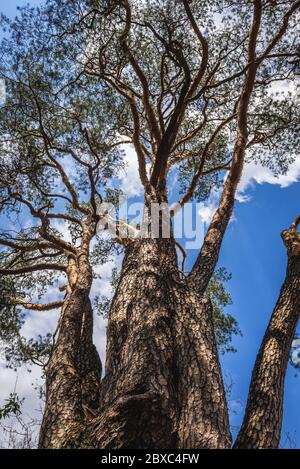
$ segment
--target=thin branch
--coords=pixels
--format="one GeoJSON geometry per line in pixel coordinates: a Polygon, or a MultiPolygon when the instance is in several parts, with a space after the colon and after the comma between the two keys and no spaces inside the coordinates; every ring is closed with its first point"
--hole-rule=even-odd
{"type": "Polygon", "coordinates": [[[200,68],[191,86],[187,97],[189,98],[193,95],[202,79],[206,70],[208,62],[208,43],[206,39],[201,32],[198,26],[191,10],[189,4],[188,0],[183,0],[184,7],[187,15],[194,31],[201,44],[202,48],[202,59],[201,63],[200,68]]]}
{"type": "Polygon", "coordinates": [[[10,298],[10,300],[13,304],[22,306],[26,309],[36,311],[47,311],[59,308],[63,306],[64,302],[65,301],[57,301],[46,304],[41,304],[31,303],[21,299],[18,299],[10,298]]]}
{"type": "Polygon", "coordinates": [[[17,269],[0,269],[0,274],[4,276],[24,275],[25,274],[35,272],[37,271],[50,270],[66,272],[66,270],[67,266],[62,264],[54,264],[43,263],[36,265],[32,265],[25,267],[17,269]]]}
{"type": "Polygon", "coordinates": [[[57,249],[55,245],[47,242],[36,242],[33,244],[23,245],[25,244],[19,244],[14,242],[7,239],[0,239],[0,245],[3,245],[19,251],[29,252],[34,251],[38,249],[57,249]]]}
{"type": "MultiPolygon", "coordinates": [[[[201,155],[200,163],[196,173],[193,177],[191,182],[184,196],[180,199],[179,204],[181,208],[182,206],[192,198],[198,182],[200,178],[203,173],[203,171],[207,157],[209,153],[209,150],[212,144],[219,133],[223,128],[225,126],[237,115],[233,114],[222,122],[220,124],[215,130],[210,138],[206,144],[201,155]]],[[[221,166],[221,169],[228,168],[228,161],[225,165],[221,166]]],[[[214,169],[211,171],[209,172],[214,172],[214,169]]],[[[207,171],[206,174],[210,174],[207,171]]]]}
{"type": "Polygon", "coordinates": [[[151,133],[154,137],[157,145],[160,143],[161,137],[159,126],[157,122],[156,117],[150,102],[150,94],[149,85],[146,77],[129,47],[127,43],[127,38],[129,34],[131,25],[131,11],[129,3],[127,0],[123,0],[123,5],[125,9],[126,13],[126,25],[124,31],[121,36],[121,44],[125,53],[128,57],[131,64],[136,74],[139,79],[142,86],[143,92],[143,100],[151,133]]]}
{"type": "Polygon", "coordinates": [[[63,240],[48,232],[49,226],[49,219],[47,215],[42,212],[42,209],[36,210],[30,202],[22,197],[19,193],[10,193],[11,197],[28,207],[32,216],[41,220],[40,233],[42,237],[60,249],[75,253],[77,252],[75,247],[69,243],[63,240]]]}
{"type": "MultiPolygon", "coordinates": [[[[191,100],[197,100],[202,95],[204,90],[209,89],[213,89],[218,87],[240,77],[248,72],[249,68],[253,66],[259,66],[262,61],[269,58],[273,58],[286,56],[287,57],[292,55],[288,52],[285,54],[282,53],[278,54],[269,54],[274,48],[286,32],[288,25],[289,20],[292,15],[300,6],[300,1],[296,1],[284,16],[283,20],[283,24],[266,49],[259,57],[252,58],[243,69],[236,73],[219,81],[212,84],[206,83],[201,89],[191,100]]],[[[211,79],[214,74],[211,74],[210,77],[211,79]]]]}

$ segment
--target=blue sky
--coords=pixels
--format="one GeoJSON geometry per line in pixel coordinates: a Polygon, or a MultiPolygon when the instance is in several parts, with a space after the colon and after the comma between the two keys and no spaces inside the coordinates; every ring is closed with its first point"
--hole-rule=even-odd
{"type": "MultiPolygon", "coordinates": [[[[251,191],[252,199],[245,203],[237,203],[235,211],[235,221],[230,225],[226,234],[220,257],[219,264],[225,266],[231,272],[233,277],[229,284],[229,288],[234,303],[230,308],[237,318],[243,333],[243,337],[239,337],[234,341],[239,353],[224,356],[222,360],[224,369],[229,369],[234,382],[233,397],[240,398],[245,402],[252,369],[258,348],[279,293],[285,275],[286,261],[286,252],[280,236],[281,231],[288,227],[299,211],[300,191],[300,183],[295,183],[285,188],[265,183],[261,185],[256,184],[251,191]]],[[[282,436],[284,441],[284,432],[296,433],[295,437],[298,449],[300,445],[300,409],[299,405],[300,377],[295,377],[295,370],[289,366],[286,379],[284,407],[284,419],[282,436]]],[[[242,411],[233,420],[234,425],[239,425],[242,417],[242,411]]]]}
{"type": "MultiPolygon", "coordinates": [[[[286,264],[286,254],[280,235],[281,231],[289,226],[291,222],[300,211],[300,183],[295,181],[300,178],[300,163],[291,175],[277,182],[271,174],[260,168],[246,172],[243,193],[250,198],[245,202],[237,202],[233,220],[230,224],[225,237],[220,257],[219,264],[232,273],[232,280],[227,284],[234,303],[229,309],[238,320],[243,336],[234,339],[234,344],[239,351],[235,354],[228,354],[222,357],[223,371],[230,373],[234,383],[232,395],[237,413],[232,416],[232,424],[237,427],[241,422],[253,365],[260,343],[274,306],[285,274],[286,264]],[[242,407],[237,404],[240,400],[242,407]]],[[[294,377],[295,371],[289,366],[286,379],[282,439],[285,443],[285,432],[289,432],[295,440],[297,447],[300,448],[300,408],[299,403],[300,377],[294,377]]],[[[16,7],[28,3],[32,5],[40,4],[40,0],[1,0],[0,12],[12,17],[17,13],[16,7]]],[[[193,254],[188,261],[189,266],[194,260],[193,254]]],[[[11,379],[11,375],[1,375],[5,379],[11,379]]],[[[23,374],[19,379],[29,380],[23,374]]]]}
{"type": "Polygon", "coordinates": [[[32,6],[35,6],[41,4],[41,0],[2,0],[1,3],[1,13],[11,18],[15,17],[17,13],[17,7],[21,7],[26,5],[28,4],[32,6]]]}

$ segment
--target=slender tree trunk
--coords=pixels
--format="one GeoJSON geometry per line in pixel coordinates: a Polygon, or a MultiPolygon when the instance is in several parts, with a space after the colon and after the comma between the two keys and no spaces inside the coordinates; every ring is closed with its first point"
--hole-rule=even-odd
{"type": "Polygon", "coordinates": [[[234,446],[236,448],[277,448],[280,440],[282,417],[284,386],[285,377],[292,343],[299,318],[300,306],[300,234],[292,229],[283,232],[282,237],[287,247],[288,257],[288,263],[286,275],[279,297],[265,334],[254,366],[250,387],[248,400],[243,423],[234,446]]]}
{"type": "Polygon", "coordinates": [[[85,253],[81,253],[79,261],[70,257],[68,267],[68,277],[69,283],[67,293],[60,317],[58,338],[46,369],[46,403],[40,435],[39,448],[56,448],[69,447],[73,445],[72,440],[76,439],[77,430],[84,420],[95,414],[99,406],[99,393],[101,373],[101,362],[95,347],[92,342],[93,316],[89,295],[92,280],[90,267],[85,253]]]}
{"type": "Polygon", "coordinates": [[[178,429],[178,448],[229,448],[231,444],[231,438],[225,394],[212,321],[212,305],[208,298],[200,297],[192,287],[188,284],[174,290],[174,297],[176,301],[176,314],[174,326],[176,332],[175,351],[178,385],[178,406],[179,410],[178,429]]]}

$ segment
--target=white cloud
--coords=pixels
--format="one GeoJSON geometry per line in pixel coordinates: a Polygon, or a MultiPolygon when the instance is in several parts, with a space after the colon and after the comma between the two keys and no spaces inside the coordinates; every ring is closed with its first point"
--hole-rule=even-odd
{"type": "Polygon", "coordinates": [[[21,331],[22,335],[27,339],[34,338],[39,335],[44,335],[50,332],[54,332],[58,322],[59,314],[59,309],[48,311],[43,312],[41,311],[31,311],[28,315],[27,313],[26,319],[21,331]]]}
{"type": "Polygon", "coordinates": [[[106,352],[106,332],[107,320],[103,319],[104,318],[97,317],[95,321],[94,322],[94,326],[93,341],[98,351],[102,364],[102,376],[103,378],[104,371],[106,352]]]}
{"type": "Polygon", "coordinates": [[[122,149],[126,152],[125,153],[124,161],[126,165],[125,169],[121,173],[121,174],[118,178],[121,183],[121,188],[128,197],[139,196],[143,194],[143,187],[140,178],[138,170],[138,165],[136,152],[131,144],[122,145],[122,149]]]}
{"type": "Polygon", "coordinates": [[[296,182],[300,180],[300,157],[298,157],[290,166],[286,173],[275,177],[271,170],[263,166],[259,163],[249,162],[251,163],[246,164],[244,170],[242,178],[238,187],[237,199],[241,202],[248,201],[250,197],[245,193],[249,188],[253,187],[254,183],[263,184],[265,183],[278,185],[282,188],[287,187],[296,182]]]}
{"type": "Polygon", "coordinates": [[[235,199],[241,203],[247,202],[251,200],[251,195],[243,194],[241,192],[237,192],[235,196],[235,199]]]}
{"type": "Polygon", "coordinates": [[[198,213],[202,221],[207,225],[208,225],[217,207],[216,201],[209,200],[208,202],[202,203],[200,205],[198,211],[198,213]]]}
{"type": "Polygon", "coordinates": [[[52,227],[58,231],[61,235],[64,241],[71,242],[71,235],[70,231],[68,227],[68,222],[64,220],[58,219],[55,219],[51,220],[51,227],[52,227]]]}
{"type": "Polygon", "coordinates": [[[207,200],[198,204],[198,214],[205,225],[208,226],[218,206],[219,201],[221,194],[222,190],[220,187],[220,189],[212,191],[212,192],[207,200]]]}

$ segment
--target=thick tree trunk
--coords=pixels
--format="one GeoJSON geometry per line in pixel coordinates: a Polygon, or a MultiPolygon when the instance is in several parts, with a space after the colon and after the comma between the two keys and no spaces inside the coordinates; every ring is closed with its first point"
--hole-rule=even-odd
{"type": "Polygon", "coordinates": [[[199,296],[187,280],[180,280],[174,239],[144,239],[133,242],[127,246],[120,280],[111,309],[108,323],[106,373],[101,385],[101,401],[100,416],[83,429],[79,438],[79,447],[110,448],[197,448],[230,447],[231,441],[225,396],[213,329],[210,301],[199,296]]]}
{"type": "MultiPolygon", "coordinates": [[[[195,272],[184,280],[179,275],[174,238],[158,239],[146,238],[133,241],[127,245],[120,278],[109,316],[107,335],[107,352],[105,376],[101,383],[101,362],[92,341],[93,317],[89,295],[92,279],[87,250],[80,252],[77,258],[70,257],[68,269],[68,289],[60,321],[58,338],[46,371],[47,394],[45,411],[40,436],[40,448],[231,448],[231,439],[225,394],[214,334],[211,302],[197,285],[195,272]]],[[[281,426],[284,380],[291,344],[299,316],[300,300],[300,236],[295,227],[282,233],[288,252],[287,275],[257,358],[253,373],[244,421],[235,444],[236,448],[274,448],[278,445],[281,426]]]]}
{"type": "Polygon", "coordinates": [[[248,400],[243,423],[234,446],[236,448],[277,448],[280,440],[285,375],[292,343],[299,318],[300,306],[300,234],[292,229],[284,232],[282,236],[288,250],[288,263],[286,277],[259,351],[256,360],[251,381],[248,400]]]}
{"type": "Polygon", "coordinates": [[[174,244],[170,239],[160,240],[143,239],[132,243],[128,246],[123,265],[122,274],[110,314],[108,323],[106,372],[102,387],[102,399],[101,404],[105,409],[115,402],[119,403],[118,411],[121,425],[126,425],[126,434],[117,431],[113,442],[108,440],[104,445],[119,447],[172,447],[175,443],[175,392],[172,373],[173,361],[172,315],[174,314],[170,294],[170,287],[173,277],[177,275],[177,262],[174,244]],[[123,400],[126,415],[130,406],[132,411],[124,421],[123,400]]]}
{"type": "MultiPolygon", "coordinates": [[[[40,447],[55,448],[231,448],[231,439],[225,395],[212,322],[212,307],[209,299],[199,293],[194,277],[181,278],[178,271],[175,241],[171,239],[144,239],[133,241],[127,246],[120,279],[112,305],[108,322],[106,372],[100,388],[101,363],[92,341],[92,312],[89,296],[91,277],[88,261],[69,261],[69,287],[60,322],[59,336],[46,372],[47,392],[46,407],[40,437],[40,447]]],[[[291,344],[299,316],[300,300],[300,235],[294,230],[288,230],[282,234],[288,249],[287,275],[257,358],[253,373],[244,421],[235,444],[236,448],[274,448],[278,446],[281,426],[284,380],[291,344]]]]}

